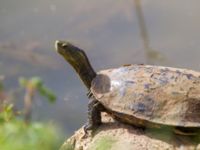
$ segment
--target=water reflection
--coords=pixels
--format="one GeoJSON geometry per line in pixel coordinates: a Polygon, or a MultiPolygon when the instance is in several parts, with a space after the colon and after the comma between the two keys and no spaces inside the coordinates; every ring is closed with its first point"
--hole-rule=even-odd
{"type": "Polygon", "coordinates": [[[76,1],[70,0],[65,1],[61,0],[56,1],[48,0],[38,1],[40,0],[32,1],[19,0],[17,1],[0,1],[0,18],[1,22],[0,27],[0,75],[6,75],[5,82],[12,87],[16,87],[16,81],[19,76],[41,76],[51,89],[53,89],[60,98],[55,106],[50,106],[45,103],[37,106],[39,115],[36,115],[36,119],[41,119],[41,117],[54,120],[61,123],[66,129],[72,131],[84,123],[86,117],[87,103],[86,90],[73,71],[54,51],[54,41],[58,39],[70,40],[76,45],[86,50],[94,67],[98,70],[105,68],[116,67],[123,64],[138,63],[148,63],[178,67],[183,67],[200,70],[199,59],[200,54],[199,45],[199,28],[200,24],[199,17],[199,7],[200,1],[195,1],[179,0],[175,1],[131,0],[124,1],[106,0],[99,1],[87,0],[76,1]],[[160,55],[165,56],[167,61],[159,62],[160,55]],[[67,97],[67,101],[63,100],[67,97]]]}
{"type": "Polygon", "coordinates": [[[154,61],[163,60],[164,58],[160,52],[156,50],[151,48],[150,45],[150,43],[148,33],[146,26],[144,15],[142,11],[141,5],[141,1],[139,0],[134,0],[134,2],[136,13],[136,17],[137,15],[140,31],[141,37],[143,42],[146,58],[146,63],[149,64],[154,64],[154,61]]]}

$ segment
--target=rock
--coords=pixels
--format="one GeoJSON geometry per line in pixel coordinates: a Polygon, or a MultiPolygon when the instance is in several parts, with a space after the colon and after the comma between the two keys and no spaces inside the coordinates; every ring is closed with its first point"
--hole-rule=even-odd
{"type": "Polygon", "coordinates": [[[198,135],[189,136],[181,135],[176,135],[168,130],[163,130],[143,129],[127,125],[113,120],[110,116],[105,113],[102,113],[102,117],[103,123],[94,133],[86,136],[84,133],[83,127],[77,131],[76,131],[74,135],[65,141],[60,150],[200,150],[200,139],[198,135]]]}

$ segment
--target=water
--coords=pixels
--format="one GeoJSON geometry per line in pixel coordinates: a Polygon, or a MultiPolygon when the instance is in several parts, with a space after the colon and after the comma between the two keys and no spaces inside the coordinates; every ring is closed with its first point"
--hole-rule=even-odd
{"type": "Polygon", "coordinates": [[[87,104],[86,89],[72,69],[54,50],[54,41],[58,39],[70,41],[86,51],[95,70],[100,70],[104,68],[108,68],[117,67],[123,64],[143,63],[185,68],[200,70],[200,65],[199,61],[200,55],[200,32],[199,28],[200,24],[199,15],[200,11],[199,7],[200,1],[194,0],[158,1],[160,0],[129,0],[125,1],[105,0],[98,1],[88,0],[72,1],[74,0],[45,0],[41,1],[37,0],[33,1],[22,0],[14,1],[9,0],[0,2],[0,75],[6,75],[5,82],[7,88],[11,87],[14,88],[18,86],[17,79],[21,76],[31,77],[36,75],[42,77],[47,86],[53,90],[58,95],[58,99],[55,105],[50,105],[44,100],[36,100],[34,116],[34,119],[47,121],[52,120],[60,125],[64,130],[66,134],[70,134],[85,122],[87,113],[87,104]]]}

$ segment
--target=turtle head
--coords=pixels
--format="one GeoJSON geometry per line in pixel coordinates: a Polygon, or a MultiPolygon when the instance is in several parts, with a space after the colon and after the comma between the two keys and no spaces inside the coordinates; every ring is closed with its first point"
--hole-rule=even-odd
{"type": "Polygon", "coordinates": [[[55,43],[55,47],[58,53],[62,55],[70,64],[73,63],[73,64],[78,62],[79,59],[83,59],[81,60],[88,61],[86,60],[87,58],[87,57],[84,52],[83,50],[79,49],[79,48],[72,45],[71,43],[63,41],[56,41],[55,43]]]}
{"type": "Polygon", "coordinates": [[[68,42],[62,41],[56,41],[55,43],[55,47],[57,52],[64,57],[64,58],[75,70],[88,89],[90,89],[92,80],[95,78],[96,74],[91,65],[90,64],[90,63],[87,56],[83,50],[75,46],[68,42]]]}

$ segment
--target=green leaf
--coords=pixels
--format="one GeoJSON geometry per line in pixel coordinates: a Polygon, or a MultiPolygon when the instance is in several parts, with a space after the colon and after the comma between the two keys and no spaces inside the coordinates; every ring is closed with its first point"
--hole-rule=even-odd
{"type": "Polygon", "coordinates": [[[18,81],[20,86],[22,87],[26,87],[28,83],[28,80],[23,77],[19,77],[18,81]]]}
{"type": "Polygon", "coordinates": [[[45,86],[44,85],[42,86],[38,89],[41,95],[45,97],[50,101],[48,102],[55,102],[56,98],[55,94],[49,89],[45,86]]]}
{"type": "Polygon", "coordinates": [[[39,77],[33,77],[29,80],[32,85],[38,88],[42,86],[43,84],[42,79],[39,77]]]}
{"type": "Polygon", "coordinates": [[[12,111],[13,107],[13,104],[10,104],[5,107],[5,111],[8,112],[12,111]]]}

